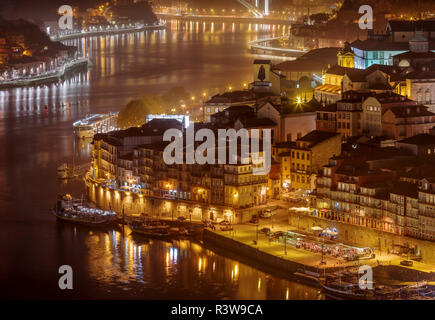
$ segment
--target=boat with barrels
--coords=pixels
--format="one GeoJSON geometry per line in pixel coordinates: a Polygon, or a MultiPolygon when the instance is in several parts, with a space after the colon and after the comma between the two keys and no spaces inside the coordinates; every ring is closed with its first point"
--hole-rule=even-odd
{"type": "Polygon", "coordinates": [[[154,220],[150,220],[144,221],[135,220],[127,224],[135,235],[136,234],[148,237],[157,238],[165,238],[163,239],[169,238],[175,234],[176,230],[171,230],[170,226],[163,223],[159,221],[154,220]]]}
{"type": "Polygon", "coordinates": [[[68,193],[63,195],[59,195],[57,202],[52,211],[58,220],[83,225],[94,227],[116,227],[120,221],[115,211],[111,211],[103,210],[84,205],[82,200],[75,200],[68,193]]]}

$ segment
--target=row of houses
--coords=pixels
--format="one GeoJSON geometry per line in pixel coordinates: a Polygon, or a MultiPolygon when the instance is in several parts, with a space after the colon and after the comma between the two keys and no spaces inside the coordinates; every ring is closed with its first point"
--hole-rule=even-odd
{"type": "MultiPolygon", "coordinates": [[[[202,164],[187,161],[188,145],[190,143],[184,131],[183,163],[166,164],[163,154],[169,143],[162,141],[164,132],[168,129],[176,128],[183,130],[182,126],[177,120],[159,119],[154,119],[141,127],[95,135],[93,142],[94,146],[92,165],[92,175],[94,179],[100,179],[114,184],[116,188],[124,188],[126,192],[131,189],[139,189],[144,194],[154,197],[225,206],[241,209],[265,204],[268,198],[279,192],[279,177],[274,173],[278,167],[275,162],[270,172],[260,175],[253,173],[254,167],[261,165],[252,161],[253,152],[250,152],[246,162],[242,160],[240,141],[237,147],[238,152],[237,161],[232,164],[228,161],[224,164],[202,164]]],[[[195,125],[194,133],[202,128],[217,129],[209,125],[195,125]]],[[[230,150],[224,150],[228,158],[230,150]]],[[[262,155],[261,148],[257,155],[262,155]]],[[[200,143],[194,143],[196,147],[200,143]]]]}
{"type": "Polygon", "coordinates": [[[380,93],[364,90],[356,91],[352,90],[344,93],[341,100],[317,109],[316,126],[317,130],[340,133],[343,139],[346,139],[353,136],[365,135],[374,137],[377,136],[384,136],[396,140],[401,140],[422,133],[428,133],[431,128],[435,126],[435,113],[429,111],[429,107],[418,103],[403,96],[392,92],[380,93]]]}
{"type": "Polygon", "coordinates": [[[404,235],[422,239],[435,240],[435,173],[429,163],[435,159],[431,156],[435,150],[435,136],[421,135],[409,141],[405,141],[396,148],[390,147],[383,148],[360,144],[354,144],[351,152],[344,152],[339,156],[331,157],[326,165],[320,171],[316,181],[316,192],[314,198],[314,211],[313,215],[323,219],[375,229],[399,235],[404,235]],[[418,161],[415,155],[402,147],[408,144],[420,148],[424,144],[424,161],[418,161]]]}

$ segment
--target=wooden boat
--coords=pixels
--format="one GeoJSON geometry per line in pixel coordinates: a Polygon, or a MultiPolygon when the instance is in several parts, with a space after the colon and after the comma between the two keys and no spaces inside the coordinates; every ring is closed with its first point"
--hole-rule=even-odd
{"type": "Polygon", "coordinates": [[[319,282],[323,280],[320,275],[319,273],[303,269],[298,269],[297,271],[292,274],[296,277],[296,278],[302,282],[312,285],[319,286],[319,282]]]}
{"type": "Polygon", "coordinates": [[[144,236],[148,237],[157,238],[161,238],[166,239],[171,237],[172,236],[173,237],[169,231],[170,227],[167,225],[158,223],[150,224],[146,224],[138,223],[134,221],[134,222],[130,223],[129,226],[133,233],[144,236]]]}
{"type": "Polygon", "coordinates": [[[83,205],[82,201],[75,200],[68,194],[66,195],[60,195],[56,204],[52,211],[58,220],[83,225],[94,227],[115,227],[120,222],[115,212],[111,211],[107,211],[89,207],[83,205]]]}

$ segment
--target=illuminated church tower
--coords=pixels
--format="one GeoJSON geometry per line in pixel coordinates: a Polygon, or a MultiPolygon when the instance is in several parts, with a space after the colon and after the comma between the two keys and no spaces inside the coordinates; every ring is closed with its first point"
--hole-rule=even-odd
{"type": "Polygon", "coordinates": [[[338,57],[338,65],[344,67],[351,68],[355,68],[355,62],[354,64],[355,59],[355,55],[353,51],[350,46],[350,43],[346,41],[343,48],[339,50],[337,55],[338,57]]]}

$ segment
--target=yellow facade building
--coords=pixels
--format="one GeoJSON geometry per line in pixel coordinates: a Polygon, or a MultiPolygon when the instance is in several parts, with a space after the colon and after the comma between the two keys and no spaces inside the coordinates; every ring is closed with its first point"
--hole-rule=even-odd
{"type": "Polygon", "coordinates": [[[291,189],[295,191],[298,190],[311,191],[315,189],[315,180],[317,176],[317,171],[324,165],[328,163],[329,158],[330,158],[341,153],[341,139],[340,134],[315,130],[296,141],[296,146],[291,147],[291,189]]]}

